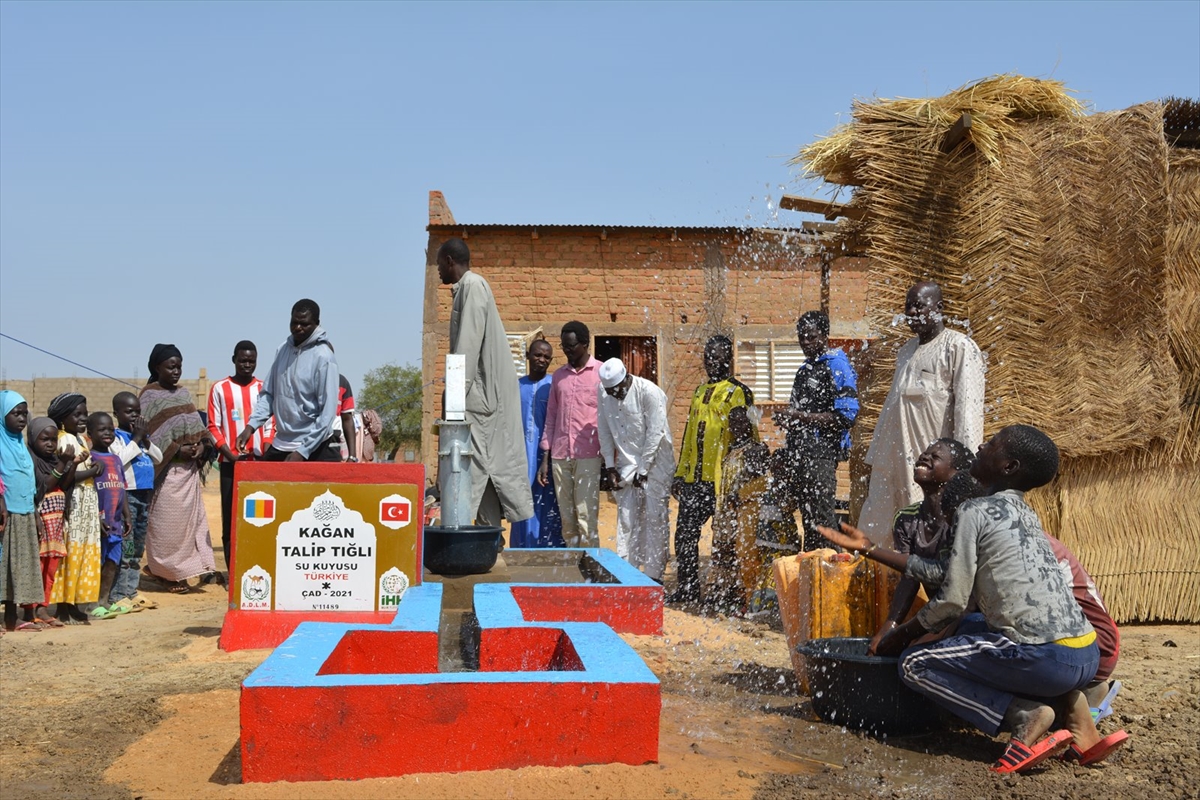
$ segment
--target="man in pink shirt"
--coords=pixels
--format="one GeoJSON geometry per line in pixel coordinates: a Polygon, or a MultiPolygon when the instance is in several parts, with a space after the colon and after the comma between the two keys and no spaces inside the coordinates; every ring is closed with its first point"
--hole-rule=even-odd
{"type": "Polygon", "coordinates": [[[540,445],[540,463],[537,479],[542,486],[547,485],[552,467],[555,492],[562,520],[562,535],[568,547],[599,547],[598,522],[599,486],[602,466],[598,431],[599,377],[600,362],[590,355],[590,331],[582,322],[570,321],[561,330],[561,346],[568,363],[553,373],[543,436],[540,445]]]}

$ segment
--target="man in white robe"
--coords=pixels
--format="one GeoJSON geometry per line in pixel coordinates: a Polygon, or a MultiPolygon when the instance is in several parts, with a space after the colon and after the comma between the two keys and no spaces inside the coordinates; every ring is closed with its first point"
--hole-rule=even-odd
{"type": "Polygon", "coordinates": [[[869,492],[859,517],[859,526],[874,543],[889,544],[894,515],[898,509],[921,500],[922,492],[913,480],[913,468],[920,453],[937,438],[954,438],[974,452],[983,441],[984,363],[979,347],[966,335],[944,327],[942,292],[936,282],[915,283],[906,296],[906,321],[916,336],[899,348],[893,382],[879,416],[865,460],[871,467],[869,492]]]}
{"type": "Polygon", "coordinates": [[[438,249],[437,260],[439,276],[443,284],[451,285],[453,298],[450,321],[450,353],[465,355],[466,411],[465,418],[471,427],[472,471],[472,506],[478,525],[500,526],[502,516],[513,523],[533,516],[532,496],[528,478],[518,381],[507,338],[490,286],[484,278],[471,271],[469,249],[461,239],[451,238],[438,249]]]}
{"type": "Polygon", "coordinates": [[[669,496],[675,470],[672,439],[667,422],[667,397],[660,388],[648,380],[628,374],[620,359],[612,358],[602,364],[599,373],[600,383],[598,425],[601,453],[609,473],[618,507],[617,534],[617,554],[661,584],[669,552],[669,496]]]}

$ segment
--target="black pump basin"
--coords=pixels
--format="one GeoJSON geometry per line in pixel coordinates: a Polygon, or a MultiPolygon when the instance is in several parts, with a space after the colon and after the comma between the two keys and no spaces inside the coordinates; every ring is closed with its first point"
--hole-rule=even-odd
{"type": "Polygon", "coordinates": [[[424,567],[434,574],[443,575],[458,575],[481,574],[489,572],[495,564],[499,553],[503,546],[502,529],[498,527],[482,526],[465,526],[454,528],[426,526],[424,530],[424,567]]]}
{"type": "Polygon", "coordinates": [[[874,735],[915,733],[928,730],[938,723],[937,709],[932,701],[913,691],[902,683],[897,670],[898,659],[894,657],[866,656],[868,638],[828,638],[811,640],[799,646],[796,650],[805,657],[809,687],[813,709],[818,716],[828,722],[866,731],[874,735]]]}

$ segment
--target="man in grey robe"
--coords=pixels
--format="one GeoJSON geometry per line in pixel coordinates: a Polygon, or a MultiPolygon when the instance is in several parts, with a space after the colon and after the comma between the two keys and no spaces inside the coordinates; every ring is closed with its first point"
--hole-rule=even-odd
{"type": "Polygon", "coordinates": [[[905,343],[897,353],[895,376],[874,430],[865,461],[871,466],[869,493],[860,514],[858,525],[874,543],[889,543],[895,511],[923,498],[912,477],[916,458],[931,443],[940,438],[954,438],[974,452],[983,441],[984,363],[979,347],[965,334],[944,328],[942,291],[936,283],[923,282],[915,284],[907,293],[905,311],[907,323],[916,336],[905,343]]]}
{"type": "Polygon", "coordinates": [[[518,380],[506,334],[488,281],[471,271],[469,248],[461,239],[451,238],[439,247],[437,258],[439,276],[443,284],[451,285],[453,298],[450,321],[450,353],[465,355],[466,421],[471,425],[472,471],[472,506],[478,525],[499,526],[503,517],[513,522],[530,518],[533,514],[532,494],[528,479],[518,380]]]}

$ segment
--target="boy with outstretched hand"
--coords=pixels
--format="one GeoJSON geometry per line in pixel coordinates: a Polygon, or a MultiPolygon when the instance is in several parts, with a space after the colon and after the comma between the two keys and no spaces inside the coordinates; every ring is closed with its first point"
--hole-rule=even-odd
{"type": "Polygon", "coordinates": [[[1095,631],[1082,613],[1063,576],[1035,512],[1025,502],[1023,493],[1048,483],[1058,471],[1058,449],[1046,434],[1030,425],[1007,426],[981,446],[971,472],[990,495],[965,502],[958,508],[955,537],[941,590],[913,619],[886,634],[877,645],[879,655],[902,653],[899,664],[902,679],[909,686],[992,736],[1005,729],[1013,734],[1007,749],[991,769],[997,772],[1023,772],[1075,742],[1075,754],[1085,765],[1101,760],[1122,744],[1128,736],[1122,731],[1102,739],[1097,732],[1081,689],[1093,679],[1100,660],[1095,631]],[[910,642],[926,632],[940,629],[962,617],[955,636],[906,649],[910,642]],[[1051,733],[1058,710],[1067,729],[1051,733]],[[961,617],[973,598],[981,613],[961,617]]]}

